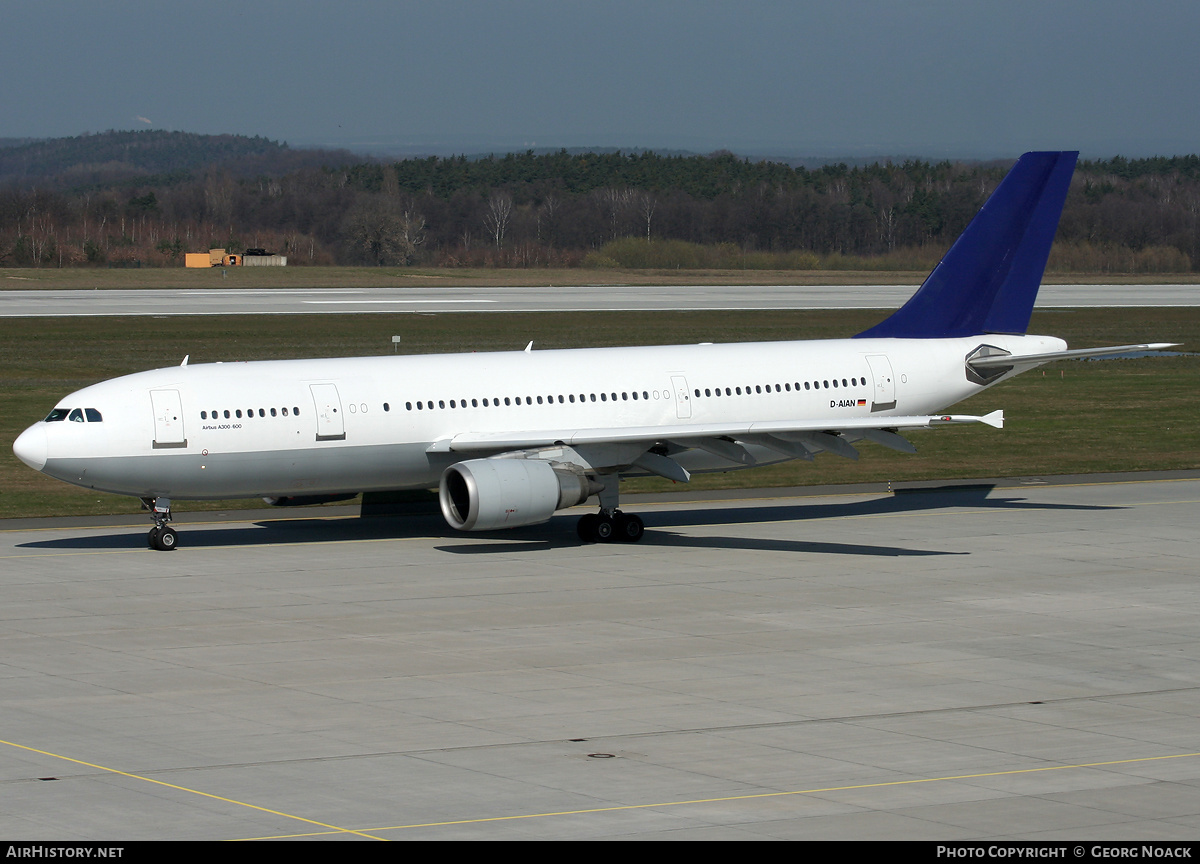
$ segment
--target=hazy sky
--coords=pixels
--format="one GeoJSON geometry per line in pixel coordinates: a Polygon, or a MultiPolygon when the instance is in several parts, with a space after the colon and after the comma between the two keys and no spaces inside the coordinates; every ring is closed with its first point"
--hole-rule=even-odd
{"type": "Polygon", "coordinates": [[[1200,152],[1200,6],[1196,0],[1002,0],[837,0],[831,3],[796,0],[589,0],[339,0],[237,0],[104,0],[7,3],[0,38],[0,80],[4,81],[0,137],[61,136],[110,129],[153,128],[260,135],[297,144],[367,145],[371,142],[455,150],[591,145],[812,155],[1012,156],[1033,148],[1081,149],[1086,157],[1200,152]]]}

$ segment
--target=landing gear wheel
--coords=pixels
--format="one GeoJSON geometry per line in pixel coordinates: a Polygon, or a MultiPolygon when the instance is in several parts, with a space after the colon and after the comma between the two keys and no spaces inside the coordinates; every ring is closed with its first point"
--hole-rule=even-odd
{"type": "Polygon", "coordinates": [[[644,524],[639,516],[622,514],[618,511],[610,515],[603,512],[586,514],[580,518],[577,524],[578,537],[585,543],[606,542],[637,542],[644,535],[644,524]]]}
{"type": "Polygon", "coordinates": [[[170,551],[175,549],[178,541],[178,534],[166,524],[171,520],[171,503],[169,498],[164,497],[152,498],[146,497],[141,499],[143,507],[151,512],[156,525],[148,532],[147,541],[150,549],[161,551],[170,551]]]}
{"type": "Polygon", "coordinates": [[[595,529],[595,524],[599,519],[598,514],[590,513],[581,517],[577,524],[577,533],[581,541],[585,543],[593,543],[598,541],[595,529]]]}
{"type": "Polygon", "coordinates": [[[177,533],[171,528],[164,525],[161,529],[155,529],[157,535],[154,541],[154,548],[160,551],[171,551],[176,548],[178,540],[177,533]]]}
{"type": "Polygon", "coordinates": [[[645,532],[644,524],[639,516],[620,513],[616,517],[616,538],[623,542],[634,543],[641,539],[645,532]]]}

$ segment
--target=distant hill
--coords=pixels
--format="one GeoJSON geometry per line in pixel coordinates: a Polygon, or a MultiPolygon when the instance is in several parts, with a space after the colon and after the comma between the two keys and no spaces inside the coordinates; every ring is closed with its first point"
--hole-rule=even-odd
{"type": "Polygon", "coordinates": [[[67,189],[143,180],[159,183],[185,179],[211,168],[222,168],[235,176],[280,175],[311,165],[339,165],[363,162],[362,158],[346,151],[292,150],[285,144],[264,138],[233,135],[209,135],[158,130],[112,131],[66,138],[34,140],[4,139],[0,144],[0,186],[36,186],[67,189]]]}

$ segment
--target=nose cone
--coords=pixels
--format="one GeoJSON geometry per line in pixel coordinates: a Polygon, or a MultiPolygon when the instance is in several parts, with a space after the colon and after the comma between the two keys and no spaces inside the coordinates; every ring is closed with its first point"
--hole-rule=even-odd
{"type": "Polygon", "coordinates": [[[38,423],[25,430],[16,440],[13,445],[14,454],[23,462],[35,470],[41,472],[47,462],[47,442],[44,424],[38,423]]]}

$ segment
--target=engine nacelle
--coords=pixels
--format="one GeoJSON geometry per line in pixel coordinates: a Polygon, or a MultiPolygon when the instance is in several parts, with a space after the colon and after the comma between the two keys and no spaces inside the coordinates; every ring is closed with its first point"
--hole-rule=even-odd
{"type": "Polygon", "coordinates": [[[537,524],[548,521],[556,510],[576,505],[601,490],[602,485],[587,478],[580,467],[534,459],[505,458],[467,460],[449,466],[442,475],[439,487],[439,502],[445,519],[453,528],[469,531],[481,531],[537,524]]]}

